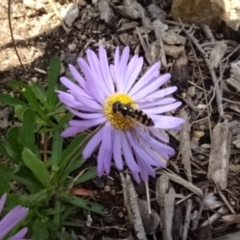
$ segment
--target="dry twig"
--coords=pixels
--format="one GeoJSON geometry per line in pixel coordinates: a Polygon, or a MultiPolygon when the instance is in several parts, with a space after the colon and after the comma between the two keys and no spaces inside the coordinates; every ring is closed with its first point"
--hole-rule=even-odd
{"type": "Polygon", "coordinates": [[[217,188],[224,189],[227,187],[227,182],[228,170],[229,162],[230,150],[231,138],[232,134],[229,131],[228,121],[226,120],[222,123],[218,123],[215,127],[213,131],[213,135],[211,141],[211,148],[209,160],[208,173],[208,179],[210,179],[216,184],[217,188]]]}
{"type": "Polygon", "coordinates": [[[170,185],[168,176],[166,175],[162,175],[161,177],[157,179],[156,190],[156,195],[157,201],[160,206],[161,225],[163,234],[163,239],[166,240],[171,240],[172,238],[172,229],[174,210],[175,196],[175,192],[174,188],[170,185]]]}
{"type": "Polygon", "coordinates": [[[130,222],[133,224],[136,235],[139,240],[147,240],[146,234],[144,228],[141,217],[139,208],[137,195],[133,185],[129,176],[130,175],[126,175],[126,179],[123,174],[124,173],[120,173],[123,188],[124,196],[124,200],[126,208],[127,208],[130,222]]]}
{"type": "Polygon", "coordinates": [[[204,59],[208,68],[213,82],[216,90],[216,98],[218,109],[218,110],[220,117],[223,117],[224,113],[222,103],[222,94],[219,85],[218,86],[218,81],[216,75],[212,66],[205,51],[204,50],[200,45],[197,40],[193,35],[188,33],[182,24],[180,18],[179,21],[181,24],[182,28],[184,32],[188,38],[196,47],[197,48],[204,59]]]}
{"type": "Polygon", "coordinates": [[[8,0],[8,16],[9,28],[10,32],[13,45],[14,49],[20,64],[23,69],[25,70],[25,68],[21,60],[19,53],[18,53],[15,41],[13,34],[13,32],[11,20],[11,0],[8,0]]]}
{"type": "Polygon", "coordinates": [[[180,112],[179,116],[185,120],[185,121],[182,128],[180,132],[180,149],[182,157],[182,162],[187,173],[187,177],[190,183],[191,182],[192,184],[192,180],[191,161],[191,154],[190,139],[190,135],[189,137],[190,132],[190,128],[189,123],[188,114],[183,108],[180,112]]]}
{"type": "Polygon", "coordinates": [[[183,229],[183,233],[182,240],[186,240],[188,236],[188,230],[190,225],[191,217],[192,204],[192,200],[190,199],[188,199],[187,202],[187,206],[185,219],[183,229]]]}

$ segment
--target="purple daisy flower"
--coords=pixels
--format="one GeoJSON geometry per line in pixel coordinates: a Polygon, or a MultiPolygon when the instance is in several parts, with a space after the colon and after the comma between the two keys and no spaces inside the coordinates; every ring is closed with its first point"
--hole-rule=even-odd
{"type": "Polygon", "coordinates": [[[78,63],[84,75],[84,79],[72,64],[69,65],[70,72],[77,82],[74,83],[65,77],[61,77],[61,82],[69,89],[65,92],[57,90],[60,101],[65,104],[71,113],[82,120],[71,120],[68,127],[62,134],[63,137],[73,136],[90,128],[100,125],[102,126],[90,140],[83,151],[83,157],[87,160],[98,147],[97,165],[98,175],[102,176],[104,172],[109,175],[112,157],[118,169],[122,170],[124,166],[123,158],[132,173],[136,181],[139,182],[141,178],[146,182],[149,175],[156,176],[152,166],[162,167],[166,167],[166,160],[175,153],[173,149],[165,144],[170,140],[159,130],[170,129],[175,129],[180,127],[184,120],[180,118],[162,115],[163,113],[174,110],[182,104],[172,97],[164,97],[178,90],[175,86],[162,89],[158,89],[170,79],[170,74],[159,75],[160,62],[154,63],[138,80],[138,77],[143,66],[143,58],[136,55],[129,60],[130,49],[128,46],[124,48],[122,54],[120,55],[119,47],[116,48],[113,64],[109,65],[106,51],[103,46],[99,46],[99,57],[90,49],[87,50],[87,55],[88,63],[82,58],[78,58],[78,63]],[[136,117],[130,116],[126,117],[118,112],[114,111],[113,107],[116,102],[130,106],[134,110],[139,110],[152,120],[154,126],[146,126],[136,117]]]}
{"type": "MultiPolygon", "coordinates": [[[[0,224],[0,239],[3,239],[6,234],[16,226],[27,214],[29,209],[27,208],[25,208],[19,205],[19,206],[14,207],[10,212],[1,219],[0,224]]],[[[24,228],[19,231],[13,236],[8,239],[10,240],[23,240],[28,230],[28,228],[24,228]]],[[[7,197],[7,194],[6,193],[1,197],[0,202],[0,215],[1,213],[3,208],[7,197]]]]}

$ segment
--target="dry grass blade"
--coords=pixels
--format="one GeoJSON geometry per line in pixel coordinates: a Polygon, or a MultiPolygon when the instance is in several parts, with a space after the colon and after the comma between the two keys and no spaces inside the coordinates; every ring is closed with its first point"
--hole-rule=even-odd
{"type": "Polygon", "coordinates": [[[219,65],[219,64],[224,56],[226,52],[227,48],[227,46],[225,42],[223,41],[219,41],[217,42],[216,42],[212,51],[210,55],[210,62],[213,68],[216,69],[219,65]]]}
{"type": "Polygon", "coordinates": [[[157,201],[160,206],[161,225],[163,234],[163,239],[166,240],[171,240],[172,238],[172,228],[174,211],[175,201],[175,191],[173,187],[169,185],[169,177],[166,175],[162,175],[161,177],[157,179],[156,190],[156,195],[157,201]]]}
{"type": "Polygon", "coordinates": [[[186,35],[188,38],[196,47],[197,48],[204,59],[208,68],[210,75],[216,90],[216,99],[218,107],[218,112],[220,116],[221,117],[222,117],[224,113],[223,111],[222,98],[222,94],[219,86],[218,83],[217,77],[205,51],[204,50],[200,45],[197,40],[194,36],[188,33],[182,24],[180,18],[179,20],[180,22],[183,30],[186,35]]]}
{"type": "Polygon", "coordinates": [[[188,235],[188,230],[190,225],[191,217],[192,204],[192,200],[190,199],[188,199],[187,202],[187,206],[185,220],[183,228],[183,235],[182,240],[186,240],[188,235]]]}
{"type": "Polygon", "coordinates": [[[230,78],[229,78],[226,80],[228,84],[232,86],[234,88],[239,92],[240,92],[240,61],[239,61],[235,63],[232,63],[231,66],[231,74],[230,78]]]}
{"type": "Polygon", "coordinates": [[[212,180],[216,185],[219,188],[223,190],[227,187],[228,168],[229,166],[230,147],[232,134],[229,131],[228,121],[226,120],[222,123],[218,123],[215,127],[213,131],[213,133],[211,141],[211,148],[209,160],[208,173],[208,179],[212,180]]]}
{"type": "Polygon", "coordinates": [[[113,14],[112,10],[109,5],[109,3],[105,0],[100,0],[98,4],[98,6],[100,14],[100,19],[105,21],[108,24],[110,24],[111,20],[112,20],[113,14]]]}
{"type": "Polygon", "coordinates": [[[151,210],[151,214],[149,214],[148,209],[148,205],[147,201],[139,199],[138,202],[141,216],[144,227],[146,233],[151,235],[156,233],[154,232],[156,232],[160,222],[160,218],[157,212],[153,209],[151,210]]]}
{"type": "Polygon", "coordinates": [[[121,175],[120,173],[123,188],[124,198],[125,205],[127,209],[129,217],[129,219],[131,223],[134,227],[138,240],[147,240],[146,234],[144,228],[140,212],[138,202],[138,198],[135,190],[129,175],[126,175],[126,179],[123,174],[122,172],[121,175]]]}
{"type": "Polygon", "coordinates": [[[219,218],[223,215],[228,213],[228,209],[225,207],[223,207],[221,208],[210,217],[204,222],[203,223],[201,226],[202,227],[206,227],[207,225],[211,225],[219,218]]]}
{"type": "Polygon", "coordinates": [[[180,149],[182,158],[182,162],[187,173],[187,177],[190,183],[191,181],[192,183],[192,179],[191,160],[191,155],[190,136],[190,127],[188,114],[183,108],[180,112],[179,116],[185,120],[185,121],[182,128],[180,132],[180,149]]]}
{"type": "Polygon", "coordinates": [[[240,238],[240,231],[233,233],[223,236],[222,236],[218,238],[213,239],[215,240],[239,240],[240,238]]]}
{"type": "Polygon", "coordinates": [[[203,194],[202,190],[193,184],[178,176],[176,174],[164,171],[160,172],[159,173],[163,175],[167,175],[169,178],[171,180],[183,186],[188,189],[192,192],[201,197],[203,196],[203,194]]]}

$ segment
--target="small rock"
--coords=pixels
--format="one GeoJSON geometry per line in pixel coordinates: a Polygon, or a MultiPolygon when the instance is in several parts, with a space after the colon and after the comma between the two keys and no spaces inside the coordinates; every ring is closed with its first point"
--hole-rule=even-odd
{"type": "Polygon", "coordinates": [[[75,53],[64,53],[62,54],[61,55],[61,59],[64,63],[69,64],[74,64],[75,60],[76,62],[77,56],[75,53]]]}
{"type": "Polygon", "coordinates": [[[110,194],[111,192],[111,195],[115,196],[116,194],[116,189],[111,189],[110,194]]]}
{"type": "Polygon", "coordinates": [[[114,222],[114,217],[112,216],[107,216],[103,218],[104,223],[108,224],[108,225],[114,222]]]}
{"type": "Polygon", "coordinates": [[[194,137],[199,138],[203,137],[205,134],[203,131],[194,131],[193,134],[194,137]]]}
{"type": "Polygon", "coordinates": [[[150,4],[147,9],[148,9],[149,13],[150,13],[152,18],[154,19],[157,18],[161,20],[165,20],[166,18],[166,12],[165,12],[158,7],[158,6],[154,4],[150,4]]]}
{"type": "Polygon", "coordinates": [[[104,187],[104,192],[110,192],[111,191],[111,187],[107,185],[104,187]]]}
{"type": "Polygon", "coordinates": [[[87,4],[88,3],[84,0],[77,0],[77,4],[82,7],[85,7],[87,4]]]}
{"type": "Polygon", "coordinates": [[[8,125],[8,121],[7,118],[4,118],[4,119],[0,121],[0,129],[7,129],[8,125]]]}
{"type": "Polygon", "coordinates": [[[119,218],[123,218],[124,216],[124,214],[121,210],[119,213],[118,211],[118,216],[119,218]]]}
{"type": "Polygon", "coordinates": [[[72,43],[68,45],[68,48],[70,52],[74,52],[75,51],[77,46],[75,45],[77,44],[72,43]]]}
{"type": "Polygon", "coordinates": [[[23,0],[23,3],[25,6],[34,10],[36,10],[43,13],[47,13],[46,8],[45,10],[45,5],[44,1],[40,0],[23,0]]]}
{"type": "Polygon", "coordinates": [[[196,87],[194,86],[190,86],[192,87],[189,87],[187,91],[187,95],[191,96],[189,97],[194,97],[196,94],[196,87]]]}
{"type": "Polygon", "coordinates": [[[106,185],[113,186],[114,184],[114,180],[112,179],[107,179],[106,184],[106,185]]]}
{"type": "Polygon", "coordinates": [[[5,107],[4,109],[3,107],[2,113],[2,117],[8,119],[9,119],[9,118],[12,113],[11,109],[9,107],[5,107]]]}
{"type": "Polygon", "coordinates": [[[38,81],[37,77],[33,77],[32,76],[31,81],[36,83],[38,81]]]}
{"type": "Polygon", "coordinates": [[[72,26],[72,25],[74,21],[79,15],[79,9],[77,4],[76,3],[72,3],[68,5],[67,8],[63,9],[62,8],[61,15],[65,22],[69,27],[72,26]]]}
{"type": "Polygon", "coordinates": [[[96,184],[97,187],[101,189],[103,189],[105,185],[104,181],[102,181],[104,180],[98,177],[97,177],[93,179],[92,178],[92,182],[95,184],[96,184]]]}

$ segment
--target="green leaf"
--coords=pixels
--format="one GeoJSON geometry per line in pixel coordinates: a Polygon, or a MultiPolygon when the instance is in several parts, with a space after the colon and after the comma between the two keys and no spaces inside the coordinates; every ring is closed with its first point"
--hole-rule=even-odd
{"type": "Polygon", "coordinates": [[[22,155],[23,160],[25,164],[32,172],[42,184],[45,188],[49,188],[51,186],[50,183],[48,174],[47,169],[45,165],[30,149],[26,148],[24,148],[22,155]]]}
{"type": "Polygon", "coordinates": [[[12,80],[10,80],[8,84],[9,86],[16,90],[20,90],[19,91],[23,88],[27,87],[28,85],[20,81],[12,80]]]}
{"type": "Polygon", "coordinates": [[[77,206],[90,211],[103,215],[107,213],[107,211],[100,205],[96,203],[80,198],[72,195],[68,193],[61,193],[59,197],[61,200],[73,205],[77,206]]]}
{"type": "Polygon", "coordinates": [[[23,123],[22,128],[20,134],[20,142],[24,147],[28,148],[33,152],[35,152],[35,138],[34,134],[35,120],[35,114],[33,110],[29,109],[28,109],[24,111],[23,116],[23,123]]]}
{"type": "Polygon", "coordinates": [[[27,87],[22,89],[22,94],[27,100],[31,106],[33,110],[35,110],[40,116],[42,118],[49,124],[52,125],[52,123],[46,116],[36,97],[32,90],[28,85],[27,87]]]}
{"type": "Polygon", "coordinates": [[[48,110],[50,111],[54,110],[55,106],[57,103],[57,95],[55,92],[55,88],[57,83],[58,77],[60,73],[61,65],[60,59],[57,57],[52,57],[50,61],[50,66],[49,66],[47,78],[48,82],[47,96],[48,110]]]}
{"type": "Polygon", "coordinates": [[[14,152],[20,157],[22,152],[23,148],[21,144],[21,140],[19,143],[19,139],[20,129],[19,127],[13,127],[8,131],[7,136],[7,140],[9,145],[14,152]]]}
{"type": "Polygon", "coordinates": [[[2,140],[0,138],[0,154],[1,154],[6,157],[9,158],[10,157],[6,148],[6,143],[2,140]]]}
{"type": "Polygon", "coordinates": [[[15,107],[15,106],[20,105],[28,107],[28,105],[22,101],[14,97],[13,97],[9,94],[1,94],[0,97],[0,102],[3,104],[15,107]]]}
{"type": "Polygon", "coordinates": [[[0,172],[2,170],[4,172],[11,173],[15,170],[5,165],[1,164],[0,165],[0,172]]]}
{"type": "Polygon", "coordinates": [[[21,158],[21,156],[20,156],[13,150],[9,144],[10,143],[5,143],[5,148],[9,157],[9,159],[13,161],[13,162],[18,164],[20,162],[21,158]]]}
{"type": "Polygon", "coordinates": [[[51,197],[55,192],[55,189],[53,187],[51,188],[41,190],[36,193],[30,194],[22,195],[18,198],[25,202],[28,206],[31,206],[36,208],[38,206],[44,205],[48,202],[51,197]]]}
{"type": "Polygon", "coordinates": [[[75,185],[79,184],[83,182],[85,182],[94,178],[97,176],[97,172],[95,167],[93,168],[92,168],[83,173],[76,181],[74,184],[75,185]]]}
{"type": "Polygon", "coordinates": [[[81,153],[80,150],[82,146],[82,144],[87,136],[87,134],[80,134],[79,136],[75,137],[73,141],[71,142],[67,148],[63,153],[61,159],[59,163],[59,170],[55,175],[53,179],[53,182],[56,186],[56,184],[61,182],[62,183],[64,182],[69,173],[70,172],[66,171],[67,165],[70,165],[71,167],[71,158],[77,154],[77,156],[79,159],[80,161],[81,157],[80,158],[81,153]]]}
{"type": "Polygon", "coordinates": [[[47,105],[47,93],[43,87],[39,82],[32,82],[30,85],[31,88],[35,95],[36,95],[37,99],[39,99],[44,106],[46,107],[47,105]]]}
{"type": "MultiPolygon", "coordinates": [[[[68,165],[65,167],[64,171],[60,172],[63,174],[60,175],[59,173],[60,179],[59,177],[59,182],[58,182],[60,186],[66,183],[66,181],[70,173],[75,170],[81,167],[85,161],[85,160],[78,155],[75,155],[74,158],[72,158],[68,165]]],[[[67,185],[69,185],[69,182],[67,182],[67,185]]],[[[70,182],[71,185],[72,181],[72,179],[70,182]]]]}
{"type": "Polygon", "coordinates": [[[59,127],[57,127],[54,132],[53,135],[52,152],[51,157],[51,161],[52,165],[57,165],[61,158],[62,153],[63,139],[61,136],[61,131],[63,130],[59,127]]]}
{"type": "Polygon", "coordinates": [[[17,105],[14,110],[14,111],[16,115],[20,121],[23,121],[23,114],[26,109],[30,109],[30,106],[26,107],[27,106],[17,105]]]}
{"type": "Polygon", "coordinates": [[[61,220],[62,222],[66,220],[69,216],[70,215],[77,211],[78,209],[78,207],[76,206],[67,206],[69,207],[65,208],[65,210],[61,215],[61,220]]]}
{"type": "Polygon", "coordinates": [[[49,238],[49,233],[47,229],[46,224],[39,220],[36,220],[33,224],[33,233],[31,238],[35,240],[48,240],[49,238]]]}
{"type": "Polygon", "coordinates": [[[69,145],[63,153],[61,160],[60,165],[61,168],[66,165],[71,158],[77,153],[79,153],[81,148],[82,148],[82,144],[86,138],[87,138],[88,134],[83,133],[74,138],[74,139],[69,145]]]}
{"type": "Polygon", "coordinates": [[[0,174],[0,198],[4,193],[8,193],[11,189],[11,187],[8,179],[4,176],[1,176],[0,174]]]}
{"type": "Polygon", "coordinates": [[[58,126],[63,127],[61,126],[65,126],[63,125],[67,123],[73,118],[73,114],[69,112],[70,113],[68,113],[63,117],[62,117],[58,123],[58,126]]]}
{"type": "Polygon", "coordinates": [[[18,176],[12,173],[6,171],[2,169],[1,164],[0,165],[0,175],[4,176],[8,179],[12,181],[14,181],[18,183],[19,184],[25,185],[26,186],[30,189],[34,189],[36,190],[40,189],[38,184],[34,182],[30,179],[26,179],[25,177],[18,176]]]}
{"type": "Polygon", "coordinates": [[[61,222],[60,218],[61,208],[62,203],[60,201],[56,201],[55,204],[54,208],[55,212],[53,219],[53,222],[57,225],[55,226],[60,227],[61,222]]]}

